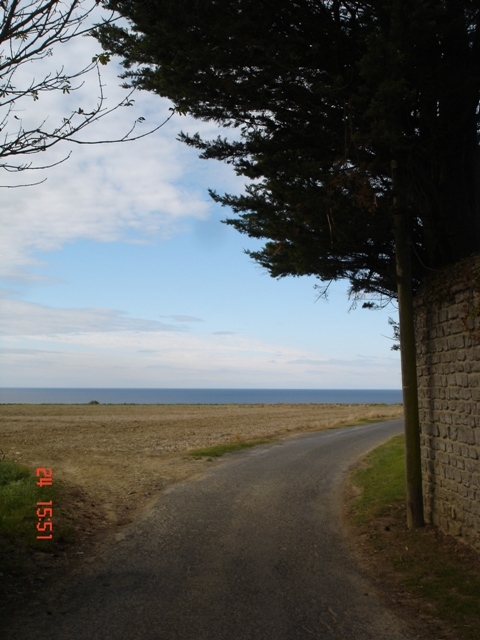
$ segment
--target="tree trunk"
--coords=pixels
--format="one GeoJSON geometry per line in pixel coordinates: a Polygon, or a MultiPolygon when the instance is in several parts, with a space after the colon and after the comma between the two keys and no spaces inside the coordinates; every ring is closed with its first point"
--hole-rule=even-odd
{"type": "Polygon", "coordinates": [[[411,243],[408,220],[407,186],[400,174],[397,162],[392,160],[392,175],[394,199],[394,223],[396,262],[401,358],[406,460],[406,500],[408,529],[412,529],[424,526],[419,413],[416,362],[416,353],[411,266],[411,243]]]}

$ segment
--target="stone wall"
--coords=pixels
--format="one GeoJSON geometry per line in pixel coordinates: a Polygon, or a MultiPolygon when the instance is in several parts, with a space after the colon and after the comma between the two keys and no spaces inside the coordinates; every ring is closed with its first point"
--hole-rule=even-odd
{"type": "Polygon", "coordinates": [[[436,274],[426,282],[416,300],[417,363],[420,411],[424,494],[426,519],[447,533],[462,537],[465,542],[480,550],[480,256],[476,256],[436,274]]]}

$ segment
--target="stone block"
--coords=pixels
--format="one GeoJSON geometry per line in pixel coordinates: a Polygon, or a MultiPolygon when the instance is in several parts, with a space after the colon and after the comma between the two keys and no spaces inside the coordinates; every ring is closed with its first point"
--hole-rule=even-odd
{"type": "Polygon", "coordinates": [[[428,422],[430,423],[426,423],[422,428],[422,431],[427,435],[436,437],[439,436],[439,428],[437,424],[428,422]]]}
{"type": "Polygon", "coordinates": [[[449,429],[448,425],[442,423],[438,425],[438,436],[444,439],[449,437],[449,429]]]}
{"type": "MultiPolygon", "coordinates": [[[[471,401],[472,395],[472,390],[468,387],[459,390],[459,394],[458,394],[460,399],[468,401],[471,401]]],[[[470,404],[469,407],[469,414],[471,410],[470,404]]]]}
{"type": "Polygon", "coordinates": [[[457,373],[455,374],[456,386],[463,387],[467,387],[468,385],[468,375],[465,373],[457,373]]]}
{"type": "Polygon", "coordinates": [[[470,427],[463,426],[459,428],[458,427],[457,438],[459,442],[471,445],[475,444],[475,434],[474,430],[470,427]]]}
{"type": "Polygon", "coordinates": [[[447,309],[448,323],[450,326],[450,321],[458,319],[460,315],[460,306],[458,305],[452,305],[447,309]]]}
{"type": "Polygon", "coordinates": [[[436,460],[437,460],[441,463],[446,464],[450,464],[450,455],[443,451],[437,451],[436,454],[436,460]]]}
{"type": "Polygon", "coordinates": [[[467,459],[461,459],[464,461],[465,469],[470,473],[480,473],[480,463],[478,462],[478,458],[474,459],[473,458],[469,458],[467,459]]]}
{"type": "Polygon", "coordinates": [[[447,377],[447,379],[446,383],[450,390],[450,393],[452,393],[454,387],[458,386],[455,372],[451,372],[447,377]]]}
{"type": "Polygon", "coordinates": [[[465,486],[461,485],[457,487],[457,492],[459,496],[463,497],[467,497],[469,489],[465,486]]]}
{"type": "Polygon", "coordinates": [[[461,309],[459,314],[460,318],[453,323],[452,324],[452,329],[455,334],[461,334],[462,341],[461,339],[462,344],[464,344],[465,325],[464,318],[464,313],[463,309],[461,309]]]}
{"type": "Polygon", "coordinates": [[[448,313],[446,309],[441,309],[438,311],[437,318],[439,323],[443,323],[447,321],[448,317],[448,313]]]}

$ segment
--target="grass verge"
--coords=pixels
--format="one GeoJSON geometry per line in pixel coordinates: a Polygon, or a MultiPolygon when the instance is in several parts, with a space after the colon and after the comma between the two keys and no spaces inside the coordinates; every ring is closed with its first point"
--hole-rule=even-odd
{"type": "MultiPolygon", "coordinates": [[[[235,442],[222,444],[200,449],[188,451],[188,455],[196,458],[209,457],[219,457],[225,454],[247,448],[271,442],[275,438],[268,438],[264,439],[258,439],[245,441],[237,440],[235,442]]],[[[386,418],[359,418],[353,422],[348,420],[341,420],[325,428],[330,429],[334,429],[367,425],[383,421],[386,418]]],[[[257,405],[250,405],[254,407],[257,405]]]]}
{"type": "Polygon", "coordinates": [[[262,439],[258,440],[242,441],[218,445],[200,449],[188,451],[188,454],[196,458],[207,457],[213,458],[214,457],[219,457],[227,453],[233,452],[271,442],[271,439],[262,439]]]}
{"type": "Polygon", "coordinates": [[[349,499],[349,519],[357,538],[362,540],[362,549],[360,553],[367,570],[381,585],[383,592],[396,595],[390,599],[403,600],[403,605],[414,609],[414,614],[429,620],[425,637],[464,640],[475,640],[479,637],[480,605],[480,559],[478,554],[451,537],[443,535],[435,528],[429,526],[416,531],[409,531],[406,526],[404,462],[404,437],[399,435],[367,455],[351,475],[350,480],[355,496],[349,499]]]}
{"type": "Polygon", "coordinates": [[[37,486],[37,476],[26,467],[10,461],[0,460],[0,570],[8,571],[20,568],[22,555],[29,551],[53,551],[58,543],[67,541],[71,534],[71,527],[59,522],[59,492],[55,486],[37,486]],[[37,536],[48,536],[50,524],[46,525],[46,521],[52,523],[52,539],[37,539],[37,536]],[[40,502],[51,502],[51,505],[36,505],[40,502]],[[43,532],[37,529],[37,525],[45,530],[43,532]],[[48,512],[48,508],[52,508],[52,513],[48,512]],[[44,515],[44,518],[39,518],[38,515],[44,515]],[[40,508],[40,514],[36,512],[40,508]]]}

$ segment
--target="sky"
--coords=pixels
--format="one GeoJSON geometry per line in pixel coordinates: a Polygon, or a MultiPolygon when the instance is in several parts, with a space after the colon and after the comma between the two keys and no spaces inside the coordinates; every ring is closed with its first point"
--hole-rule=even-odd
{"type": "MultiPolygon", "coordinates": [[[[47,170],[0,174],[2,193],[0,253],[0,387],[385,389],[401,388],[399,353],[392,350],[392,331],[387,319],[398,317],[394,305],[380,311],[351,310],[347,281],[331,285],[327,302],[318,299],[315,278],[273,279],[243,252],[262,245],[220,222],[232,213],[211,201],[206,189],[239,194],[245,185],[226,164],[198,159],[197,153],[177,140],[180,130],[215,138],[219,132],[214,125],[177,114],[155,133],[130,143],[83,145],[63,142],[47,152],[27,157],[36,166],[67,160],[47,170]],[[8,187],[45,180],[36,186],[8,187]]],[[[136,131],[148,131],[169,117],[170,102],[150,93],[136,93],[133,107],[121,108],[83,132],[82,141],[113,140],[123,136],[139,116],[145,118],[136,131]]],[[[99,89],[95,76],[90,74],[83,86],[69,95],[49,93],[35,102],[26,99],[16,105],[23,122],[56,122],[80,106],[86,111],[95,104],[99,89]]],[[[27,66],[19,83],[63,65],[67,71],[88,63],[101,50],[95,39],[82,37],[54,50],[54,57],[27,66]]],[[[102,68],[102,82],[108,105],[114,106],[126,95],[120,84],[117,60],[102,68]]]]}

